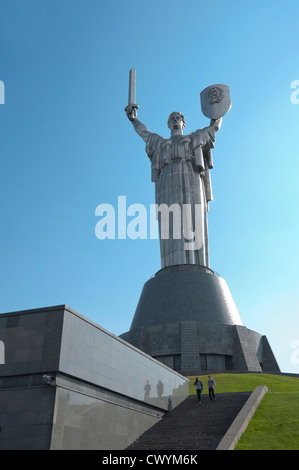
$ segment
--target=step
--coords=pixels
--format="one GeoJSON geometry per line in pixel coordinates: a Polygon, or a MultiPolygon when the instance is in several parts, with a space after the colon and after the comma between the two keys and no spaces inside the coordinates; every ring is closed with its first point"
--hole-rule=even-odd
{"type": "Polygon", "coordinates": [[[249,397],[252,392],[241,392],[239,393],[225,393],[216,395],[216,400],[211,403],[207,395],[202,395],[202,404],[199,404],[197,396],[191,395],[172,411],[165,414],[161,420],[148,430],[126,449],[129,450],[215,450],[224,435],[249,397]]]}

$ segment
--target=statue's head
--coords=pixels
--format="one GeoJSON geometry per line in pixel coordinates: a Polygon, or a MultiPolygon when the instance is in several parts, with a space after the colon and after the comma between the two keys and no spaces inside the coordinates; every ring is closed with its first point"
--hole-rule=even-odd
{"type": "Polygon", "coordinates": [[[167,122],[169,128],[172,129],[176,128],[177,129],[179,128],[184,129],[184,128],[186,124],[185,117],[179,112],[172,112],[169,116],[168,120],[168,124],[167,122]]]}

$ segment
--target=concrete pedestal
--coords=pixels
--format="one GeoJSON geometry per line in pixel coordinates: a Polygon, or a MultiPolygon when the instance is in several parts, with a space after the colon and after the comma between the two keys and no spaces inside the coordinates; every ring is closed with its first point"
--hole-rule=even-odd
{"type": "Polygon", "coordinates": [[[121,338],[172,368],[183,373],[190,372],[195,374],[200,371],[211,370],[260,371],[281,372],[266,337],[245,327],[227,284],[222,278],[206,267],[193,265],[180,265],[165,268],[157,272],[155,276],[145,283],[130,329],[127,333],[122,334],[121,338]]]}

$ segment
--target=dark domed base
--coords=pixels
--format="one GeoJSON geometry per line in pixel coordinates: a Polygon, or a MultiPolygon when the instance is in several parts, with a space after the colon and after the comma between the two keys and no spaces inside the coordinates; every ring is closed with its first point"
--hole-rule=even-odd
{"type": "Polygon", "coordinates": [[[180,265],[161,269],[155,276],[145,283],[129,332],[122,334],[121,338],[172,368],[181,372],[195,372],[206,370],[214,370],[259,371],[280,372],[279,368],[266,337],[245,327],[226,282],[207,267],[192,265],[180,265]]]}
{"type": "Polygon", "coordinates": [[[197,265],[179,265],[162,269],[157,272],[155,276],[145,283],[130,329],[131,330],[143,327],[147,327],[169,323],[183,321],[191,321],[226,324],[231,325],[237,324],[244,325],[229,289],[225,281],[220,276],[216,275],[208,268],[197,265]]]}

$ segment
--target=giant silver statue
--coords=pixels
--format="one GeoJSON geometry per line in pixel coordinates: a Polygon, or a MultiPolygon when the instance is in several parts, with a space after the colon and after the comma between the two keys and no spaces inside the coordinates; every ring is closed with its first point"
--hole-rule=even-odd
{"type": "Polygon", "coordinates": [[[127,116],[132,123],[135,130],[146,143],[146,152],[151,162],[151,168],[152,180],[155,184],[155,194],[159,224],[160,247],[162,268],[173,265],[194,264],[209,267],[208,226],[207,222],[208,204],[213,199],[210,174],[213,164],[211,150],[214,146],[215,136],[221,126],[222,117],[230,107],[230,100],[228,88],[224,85],[210,86],[201,93],[202,109],[205,115],[216,118],[211,119],[209,126],[186,135],[182,134],[186,123],[184,116],[179,112],[172,112],[168,119],[168,126],[172,135],[168,138],[164,138],[157,134],[150,132],[144,124],[136,118],[138,106],[135,102],[135,85],[136,81],[135,70],[131,69],[130,73],[129,94],[129,103],[125,109],[127,116]]]}

